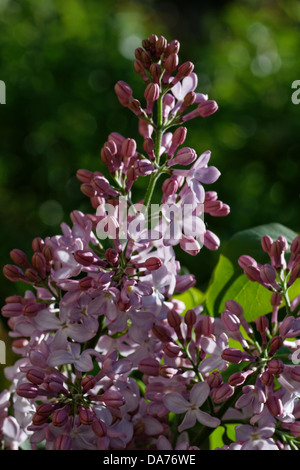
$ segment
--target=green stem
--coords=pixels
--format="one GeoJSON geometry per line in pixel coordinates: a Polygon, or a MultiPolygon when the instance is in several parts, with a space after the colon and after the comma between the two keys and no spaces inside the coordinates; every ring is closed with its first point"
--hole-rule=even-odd
{"type": "MultiPolygon", "coordinates": [[[[156,133],[155,146],[154,148],[156,165],[159,167],[160,157],[160,153],[162,138],[164,130],[163,126],[162,105],[163,93],[161,93],[157,101],[157,118],[156,133]]],[[[151,174],[149,183],[144,201],[144,204],[148,210],[156,183],[161,173],[158,171],[151,174]]]]}

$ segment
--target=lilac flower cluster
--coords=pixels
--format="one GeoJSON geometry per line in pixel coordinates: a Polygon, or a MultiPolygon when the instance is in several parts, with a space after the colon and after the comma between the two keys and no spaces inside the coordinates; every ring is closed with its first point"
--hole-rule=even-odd
{"type": "Polygon", "coordinates": [[[5,373],[12,386],[0,395],[0,438],[2,447],[16,449],[28,438],[32,449],[38,449],[42,443],[49,450],[173,449],[198,449],[216,427],[227,422],[239,423],[236,429],[236,442],[227,447],[235,449],[265,449],[298,448],[300,433],[300,407],[299,398],[300,366],[291,363],[290,356],[299,346],[300,325],[295,313],[300,299],[289,302],[288,289],[299,277],[300,237],[293,241],[288,265],[283,261],[288,242],[282,237],[274,243],[268,236],[263,239],[263,249],[270,254],[272,264],[261,266],[248,256],[242,256],[239,262],[248,277],[272,290],[272,330],[267,317],[260,317],[253,326],[244,319],[242,306],[233,300],[228,300],[219,318],[207,316],[201,304],[190,310],[173,295],[184,292],[195,285],[195,275],[182,273],[173,248],[177,245],[192,256],[198,254],[202,245],[211,250],[217,250],[221,241],[203,222],[203,213],[219,217],[229,214],[229,206],[219,200],[216,191],[206,191],[203,185],[215,183],[221,173],[213,166],[208,166],[211,155],[208,150],[198,157],[194,149],[183,146],[188,131],[181,124],[198,116],[206,117],[217,111],[217,104],[196,91],[197,81],[192,62],[178,63],[179,42],[152,35],[136,51],[135,70],[145,82],[144,105],[138,101],[127,83],[120,81],[114,86],[119,102],[137,116],[139,133],[143,138],[143,153],[138,152],[136,141],[114,132],[110,134],[100,154],[110,176],[80,168],[77,173],[82,192],[90,198],[93,213],[71,212],[72,225],[62,224],[62,234],[44,239],[35,238],[32,243],[33,253],[30,260],[22,250],[14,249],[10,254],[13,263],[3,267],[4,275],[13,282],[22,281],[30,286],[24,295],[9,296],[1,310],[8,323],[14,352],[22,356],[14,365],[6,368],[5,373]],[[138,178],[148,178],[148,187],[143,201],[134,202],[134,184],[138,178]],[[158,179],[162,177],[161,211],[151,211],[151,201],[158,179]],[[278,310],[284,300],[287,311],[285,319],[278,319],[278,310]],[[185,211],[184,225],[169,206],[185,211]],[[126,200],[126,221],[119,215],[126,200]],[[9,404],[13,406],[14,416],[9,417],[7,411],[9,404]],[[151,219],[151,230],[146,226],[151,219]]]}

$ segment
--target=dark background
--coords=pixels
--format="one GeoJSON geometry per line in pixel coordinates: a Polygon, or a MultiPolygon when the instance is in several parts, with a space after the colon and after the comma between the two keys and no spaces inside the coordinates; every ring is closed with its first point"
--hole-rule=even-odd
{"type": "MultiPolygon", "coordinates": [[[[73,0],[5,0],[0,3],[0,77],[7,85],[7,104],[0,106],[0,169],[1,265],[10,263],[9,250],[19,248],[31,255],[31,240],[37,236],[45,237],[60,233],[60,222],[69,222],[69,213],[75,209],[91,211],[89,200],[81,194],[75,174],[78,167],[106,172],[99,156],[101,147],[112,130],[139,140],[136,117],[118,103],[113,87],[117,80],[125,80],[133,88],[135,97],[143,101],[144,83],[133,70],[134,50],[151,33],[163,35],[170,41],[175,38],[181,42],[180,61],[193,61],[199,80],[197,91],[206,93],[219,104],[219,112],[205,119],[199,118],[188,123],[188,136],[185,144],[194,148],[200,154],[209,148],[212,152],[211,163],[223,173],[211,189],[217,190],[220,198],[231,206],[231,214],[225,218],[206,218],[209,229],[217,233],[223,243],[237,231],[275,221],[300,232],[299,207],[299,130],[300,107],[291,103],[292,82],[300,78],[300,3],[296,0],[270,1],[262,0],[210,1],[189,2],[149,0],[145,1],[73,0]]],[[[205,288],[219,254],[203,249],[196,259],[179,253],[182,264],[197,276],[199,288],[205,288]]],[[[11,283],[1,276],[0,299],[2,306],[6,296],[24,291],[24,286],[11,283]]],[[[2,322],[2,337],[7,341],[5,324],[2,322]]],[[[142,195],[146,186],[144,181],[138,184],[142,195]]]]}

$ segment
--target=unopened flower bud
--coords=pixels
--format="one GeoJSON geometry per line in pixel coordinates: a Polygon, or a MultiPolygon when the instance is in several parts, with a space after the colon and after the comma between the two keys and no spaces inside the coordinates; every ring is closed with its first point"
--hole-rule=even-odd
{"type": "Polygon", "coordinates": [[[152,329],[153,334],[161,341],[164,342],[170,342],[171,340],[171,338],[165,327],[158,325],[154,325],[152,329]]]}
{"type": "Polygon", "coordinates": [[[36,269],[43,280],[46,279],[47,275],[47,265],[46,260],[43,254],[39,252],[37,252],[33,254],[32,259],[32,264],[35,269],[36,269]]]}
{"type": "Polygon", "coordinates": [[[239,331],[240,325],[240,321],[238,317],[235,314],[228,310],[226,310],[221,313],[221,319],[225,327],[228,331],[234,332],[239,331]]]}
{"type": "Polygon", "coordinates": [[[145,262],[145,268],[150,271],[154,271],[158,269],[162,266],[162,261],[157,257],[149,257],[145,262]]]}
{"type": "Polygon", "coordinates": [[[272,373],[271,373],[267,370],[265,370],[261,375],[260,379],[263,385],[268,386],[272,386],[274,382],[274,378],[272,373]]]}
{"type": "Polygon", "coordinates": [[[268,329],[269,325],[269,321],[267,317],[265,316],[260,316],[256,321],[256,327],[258,332],[262,334],[265,334],[268,329]]]}
{"type": "Polygon", "coordinates": [[[79,409],[79,418],[80,422],[84,425],[91,425],[93,422],[95,418],[95,414],[94,413],[91,409],[80,406],[79,409]]]}
{"type": "Polygon", "coordinates": [[[23,383],[18,386],[16,392],[20,397],[28,398],[29,399],[36,398],[38,395],[39,389],[37,385],[30,383],[23,383]]]}
{"type": "Polygon", "coordinates": [[[118,266],[119,255],[117,251],[118,250],[116,250],[112,248],[108,248],[105,253],[105,256],[106,260],[114,266],[118,266]]]}
{"type": "Polygon", "coordinates": [[[13,282],[17,282],[25,279],[22,269],[17,266],[13,265],[5,265],[3,269],[3,273],[5,277],[9,280],[13,282]]]}
{"type": "Polygon", "coordinates": [[[158,84],[160,79],[161,73],[162,75],[162,70],[160,65],[156,63],[152,63],[149,69],[149,71],[155,83],[158,84]]]}
{"type": "Polygon", "coordinates": [[[33,239],[32,244],[32,248],[34,252],[41,252],[44,246],[44,242],[41,237],[37,237],[33,239]]]}
{"type": "Polygon", "coordinates": [[[207,315],[205,316],[204,316],[202,320],[201,325],[202,334],[205,336],[210,337],[214,332],[214,323],[213,318],[207,315]]]}
{"type": "Polygon", "coordinates": [[[95,377],[91,375],[86,375],[81,381],[82,391],[85,393],[89,391],[90,390],[95,387],[96,383],[95,377]]]}
{"type": "Polygon", "coordinates": [[[116,390],[115,390],[110,389],[106,390],[102,396],[102,400],[106,405],[106,406],[114,408],[118,408],[124,405],[125,401],[124,397],[122,396],[120,392],[116,390]]]}
{"type": "Polygon", "coordinates": [[[257,263],[256,260],[251,257],[247,255],[243,255],[239,257],[238,262],[238,263],[243,270],[248,267],[251,266],[257,267],[257,263]]]}
{"type": "Polygon", "coordinates": [[[167,356],[171,358],[175,358],[179,356],[181,352],[181,348],[175,344],[171,343],[167,343],[163,348],[163,350],[166,355],[167,356]]]}
{"type": "Polygon", "coordinates": [[[283,406],[282,402],[279,398],[275,396],[272,396],[267,399],[266,404],[269,411],[272,416],[277,417],[275,416],[280,416],[283,412],[283,406]]]}
{"type": "Polygon", "coordinates": [[[221,374],[217,371],[212,371],[205,380],[208,384],[211,389],[217,388],[220,387],[223,382],[221,374]]]}
{"type": "Polygon", "coordinates": [[[274,336],[271,340],[270,345],[269,356],[273,356],[283,345],[283,340],[281,336],[274,336]]]}
{"type": "Polygon", "coordinates": [[[23,305],[20,303],[8,303],[2,307],[1,312],[4,317],[8,318],[20,316],[22,313],[23,305]]]}
{"type": "Polygon", "coordinates": [[[159,374],[159,369],[160,365],[158,361],[155,359],[151,357],[147,357],[147,358],[141,360],[139,363],[138,369],[144,374],[151,376],[158,376],[159,374]]]}
{"type": "Polygon", "coordinates": [[[274,268],[270,264],[266,264],[262,266],[260,270],[260,276],[263,283],[269,284],[273,285],[276,280],[276,272],[274,268]]]}
{"type": "Polygon", "coordinates": [[[44,307],[44,306],[45,305],[32,302],[30,302],[23,307],[22,313],[24,316],[31,317],[35,317],[38,313],[40,311],[45,308],[44,307]]]}
{"type": "Polygon", "coordinates": [[[74,254],[74,257],[76,261],[80,264],[84,266],[89,266],[94,263],[95,259],[95,257],[93,253],[88,251],[81,250],[77,250],[74,254]]]}
{"type": "Polygon", "coordinates": [[[26,268],[29,268],[30,266],[26,254],[22,251],[18,249],[12,249],[14,250],[10,251],[10,256],[13,262],[19,266],[26,268]]]}
{"type": "Polygon", "coordinates": [[[222,359],[224,359],[224,360],[235,364],[239,364],[243,359],[244,355],[242,351],[239,349],[231,348],[227,348],[225,349],[224,349],[221,355],[222,359]]]}
{"type": "Polygon", "coordinates": [[[159,367],[159,375],[165,378],[171,379],[177,373],[177,369],[171,367],[167,365],[164,365],[159,367]]]}
{"type": "Polygon", "coordinates": [[[122,155],[125,157],[130,158],[134,156],[136,152],[136,141],[133,139],[132,139],[129,138],[124,140],[121,147],[122,155]]]}
{"type": "Polygon", "coordinates": [[[233,387],[227,383],[224,383],[217,388],[213,389],[212,394],[213,401],[216,403],[220,403],[225,401],[229,398],[234,394],[234,387],[233,387]]]}
{"type": "Polygon", "coordinates": [[[242,385],[245,381],[248,375],[242,372],[236,372],[229,377],[228,382],[231,386],[238,386],[242,385]]]}
{"type": "Polygon", "coordinates": [[[118,81],[115,86],[114,88],[118,98],[120,102],[123,106],[127,106],[129,100],[132,96],[132,90],[128,84],[126,82],[122,81],[118,81]]]}
{"type": "Polygon", "coordinates": [[[269,254],[270,252],[273,241],[273,239],[268,235],[266,235],[261,238],[261,244],[263,251],[269,254]]]}
{"type": "Polygon", "coordinates": [[[189,165],[194,162],[197,157],[195,150],[191,148],[186,147],[179,149],[175,157],[168,161],[167,164],[168,167],[171,167],[175,165],[181,165],[185,166],[189,165]]]}
{"type": "Polygon", "coordinates": [[[56,410],[55,411],[52,418],[52,422],[54,426],[60,427],[64,426],[67,422],[69,414],[70,408],[70,407],[71,406],[67,405],[62,408],[60,408],[56,410]]]}
{"type": "Polygon", "coordinates": [[[300,235],[298,235],[293,241],[290,249],[292,254],[296,255],[300,254],[300,235]]]}
{"type": "Polygon", "coordinates": [[[216,251],[219,247],[220,245],[220,241],[218,237],[214,233],[209,230],[206,230],[204,234],[204,243],[205,247],[212,251],[216,251]]]}
{"type": "Polygon", "coordinates": [[[93,178],[94,175],[93,172],[90,171],[85,169],[78,169],[76,175],[78,180],[82,182],[83,183],[90,183],[93,178]]]}
{"type": "Polygon", "coordinates": [[[107,429],[105,424],[102,420],[95,418],[97,419],[94,419],[91,426],[93,431],[96,435],[98,437],[103,437],[106,435],[107,429]]]}
{"type": "Polygon", "coordinates": [[[45,375],[43,371],[36,369],[30,369],[26,372],[26,376],[28,380],[32,383],[36,385],[40,385],[42,384],[44,379],[44,375],[45,375]]]}
{"type": "Polygon", "coordinates": [[[280,375],[284,370],[284,365],[282,361],[280,360],[273,359],[268,362],[268,371],[273,374],[276,375],[280,375]]]}

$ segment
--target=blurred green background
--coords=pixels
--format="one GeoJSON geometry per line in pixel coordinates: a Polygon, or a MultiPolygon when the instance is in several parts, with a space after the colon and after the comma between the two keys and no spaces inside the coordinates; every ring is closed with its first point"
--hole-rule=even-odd
{"type": "MultiPolygon", "coordinates": [[[[69,222],[69,213],[75,209],[90,211],[89,200],[81,194],[75,174],[78,167],[106,172],[99,156],[101,147],[112,130],[139,140],[135,116],[119,104],[113,89],[115,82],[122,79],[130,84],[136,98],[143,100],[144,84],[133,68],[134,50],[150,34],[164,35],[169,41],[175,38],[181,42],[180,61],[193,61],[199,80],[197,91],[206,93],[219,104],[219,112],[206,119],[200,118],[189,123],[186,145],[194,147],[199,154],[208,149],[212,151],[211,163],[219,168],[222,175],[212,189],[219,191],[219,198],[231,206],[231,214],[225,218],[206,218],[209,229],[216,232],[223,243],[237,231],[257,225],[276,221],[300,232],[299,201],[300,106],[291,103],[292,82],[300,78],[300,4],[298,0],[269,1],[265,0],[206,1],[194,2],[155,0],[140,1],[78,0],[0,0],[0,79],[6,83],[6,105],[0,105],[0,162],[1,264],[10,263],[9,250],[19,248],[31,255],[31,241],[36,236],[46,237],[59,233],[62,220],[69,222]]],[[[195,259],[179,253],[181,262],[197,276],[199,288],[205,287],[219,255],[203,249],[195,259]]],[[[1,306],[6,296],[25,291],[24,287],[9,282],[2,275],[0,286],[1,306]]],[[[1,339],[7,340],[6,326],[1,322],[1,339]]],[[[7,364],[11,363],[9,346],[7,364]]]]}

